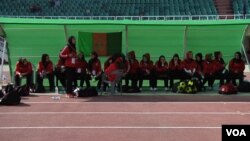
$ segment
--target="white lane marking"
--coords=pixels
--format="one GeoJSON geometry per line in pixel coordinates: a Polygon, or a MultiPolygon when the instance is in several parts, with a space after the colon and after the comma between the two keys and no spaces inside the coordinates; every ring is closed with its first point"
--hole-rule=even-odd
{"type": "Polygon", "coordinates": [[[250,112],[243,112],[238,111],[234,112],[0,112],[0,115],[64,115],[68,114],[87,115],[117,115],[115,114],[120,115],[250,115],[250,112]]]}
{"type": "Polygon", "coordinates": [[[221,127],[184,127],[177,127],[157,126],[49,126],[37,127],[33,126],[35,127],[0,127],[0,130],[15,129],[221,129],[221,127]]]}

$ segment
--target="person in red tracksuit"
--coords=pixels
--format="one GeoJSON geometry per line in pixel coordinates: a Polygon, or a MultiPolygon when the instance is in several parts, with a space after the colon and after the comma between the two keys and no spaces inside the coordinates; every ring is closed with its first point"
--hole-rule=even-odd
{"type": "Polygon", "coordinates": [[[94,50],[91,54],[91,58],[88,63],[88,71],[92,77],[93,78],[97,81],[98,81],[97,85],[97,89],[98,87],[100,90],[101,86],[101,80],[102,72],[101,63],[98,57],[98,55],[94,50]]]}
{"type": "Polygon", "coordinates": [[[142,90],[143,80],[143,79],[148,78],[150,83],[150,90],[152,91],[156,90],[155,83],[154,85],[153,79],[154,71],[153,73],[154,66],[153,61],[150,60],[150,55],[151,54],[147,53],[145,54],[144,54],[141,61],[140,60],[139,73],[139,86],[140,90],[142,90]]]}
{"type": "Polygon", "coordinates": [[[203,64],[204,62],[203,58],[202,53],[197,53],[195,56],[195,60],[197,64],[197,69],[196,67],[197,72],[201,78],[202,75],[203,77],[203,71],[202,73],[203,68],[203,64]]]}
{"type": "Polygon", "coordinates": [[[229,76],[230,81],[232,81],[232,82],[236,87],[236,79],[239,79],[239,83],[242,83],[244,78],[245,63],[244,62],[242,59],[242,56],[240,52],[236,52],[235,55],[235,57],[230,61],[229,66],[229,74],[230,78],[229,76]]]}
{"type": "Polygon", "coordinates": [[[28,61],[27,60],[26,58],[20,58],[16,65],[15,74],[15,84],[16,86],[20,86],[21,80],[21,78],[26,77],[26,85],[29,87],[31,87],[32,83],[32,72],[33,72],[32,68],[32,64],[28,61]]]}
{"type": "Polygon", "coordinates": [[[113,62],[115,63],[112,63],[106,68],[104,72],[107,77],[108,81],[112,81],[111,82],[115,80],[116,78],[116,74],[112,74],[113,72],[119,69],[123,69],[122,68],[123,59],[120,57],[119,57],[113,62]]]}
{"type": "Polygon", "coordinates": [[[162,55],[158,58],[160,59],[155,63],[155,72],[156,76],[155,79],[155,83],[154,81],[156,88],[157,86],[157,79],[160,78],[164,78],[164,83],[165,91],[169,90],[168,89],[168,78],[166,77],[168,74],[168,63],[165,58],[166,57],[162,55]]]}
{"type": "Polygon", "coordinates": [[[137,59],[136,58],[135,52],[134,51],[130,51],[129,53],[128,51],[128,61],[126,62],[127,70],[125,73],[125,85],[128,86],[129,84],[129,80],[133,81],[132,82],[132,87],[135,88],[137,87],[138,77],[139,79],[138,75],[139,69],[139,63],[137,59]]]}
{"type": "Polygon", "coordinates": [[[66,79],[66,88],[67,96],[71,98],[75,97],[74,96],[73,91],[73,83],[75,79],[76,81],[76,60],[77,56],[76,47],[76,40],[74,36],[70,36],[68,40],[68,43],[61,52],[60,55],[60,57],[64,59],[65,61],[66,73],[65,71],[66,79]]]}
{"type": "Polygon", "coordinates": [[[225,67],[226,65],[224,60],[222,56],[222,53],[220,51],[216,51],[215,53],[214,51],[214,65],[217,66],[213,69],[215,69],[214,72],[215,70],[214,74],[215,78],[219,78],[220,80],[220,86],[224,84],[225,82],[224,83],[225,79],[229,78],[228,77],[228,71],[225,67]]]}
{"type": "Polygon", "coordinates": [[[198,77],[198,74],[196,68],[197,70],[197,64],[193,59],[193,53],[190,51],[189,50],[186,54],[186,58],[184,59],[182,63],[182,67],[184,72],[184,75],[185,79],[191,79],[193,77],[198,77]]]}
{"type": "Polygon", "coordinates": [[[206,82],[208,82],[208,86],[211,90],[213,88],[214,78],[214,70],[216,69],[213,69],[217,66],[214,65],[214,62],[212,58],[212,54],[206,54],[205,59],[205,61],[203,63],[203,69],[202,71],[204,76],[203,85],[204,86],[206,82]]]}
{"type": "Polygon", "coordinates": [[[178,54],[174,54],[170,62],[169,63],[169,70],[170,84],[170,88],[172,88],[173,87],[174,79],[183,79],[183,75],[184,73],[182,69],[181,63],[182,61],[180,59],[178,54]]]}
{"type": "MultiPolygon", "coordinates": [[[[86,87],[89,88],[90,86],[90,81],[89,83],[90,77],[91,76],[87,73],[87,69],[88,65],[86,61],[83,53],[81,51],[78,55],[78,57],[76,63],[76,69],[77,67],[76,73],[76,77],[79,78],[80,78],[80,87],[83,87],[84,81],[86,82],[86,87]]],[[[77,87],[77,80],[75,80],[75,87],[77,87]]]]}
{"type": "Polygon", "coordinates": [[[43,54],[41,58],[41,60],[38,65],[37,76],[37,88],[43,88],[43,80],[44,78],[48,78],[49,81],[50,91],[53,91],[55,86],[54,83],[54,79],[53,64],[50,60],[49,55],[47,54],[43,54]]]}
{"type": "MultiPolygon", "coordinates": [[[[59,80],[63,87],[66,88],[65,72],[64,59],[59,57],[59,59],[56,65],[55,66],[55,71],[54,72],[57,79],[58,80],[59,80]]],[[[57,87],[58,85],[56,81],[57,87]]]]}

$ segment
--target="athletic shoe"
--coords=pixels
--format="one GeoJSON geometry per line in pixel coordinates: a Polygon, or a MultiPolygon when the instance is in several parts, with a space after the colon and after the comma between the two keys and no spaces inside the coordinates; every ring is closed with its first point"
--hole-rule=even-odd
{"type": "Polygon", "coordinates": [[[144,89],[140,88],[138,89],[141,91],[144,89]]]}
{"type": "Polygon", "coordinates": [[[154,91],[157,91],[157,88],[154,88],[154,91]]]}
{"type": "Polygon", "coordinates": [[[153,91],[154,90],[151,86],[150,89],[150,91],[153,91]]]}
{"type": "Polygon", "coordinates": [[[169,90],[168,87],[165,87],[165,91],[168,91],[169,90]]]}

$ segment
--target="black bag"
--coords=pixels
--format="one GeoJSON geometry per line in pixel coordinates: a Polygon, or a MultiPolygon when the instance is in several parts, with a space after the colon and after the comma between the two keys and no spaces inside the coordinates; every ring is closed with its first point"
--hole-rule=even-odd
{"type": "Polygon", "coordinates": [[[177,82],[173,84],[172,88],[172,92],[177,93],[178,91],[178,87],[180,83],[181,82],[177,82]]]}
{"type": "Polygon", "coordinates": [[[124,86],[126,85],[122,86],[122,92],[127,93],[137,93],[141,92],[139,88],[140,87],[135,86],[137,87],[128,86],[124,86]]]}
{"type": "Polygon", "coordinates": [[[74,90],[74,93],[79,97],[91,97],[98,96],[98,93],[95,87],[88,87],[90,88],[80,89],[78,88],[74,90]]]}
{"type": "Polygon", "coordinates": [[[1,99],[4,95],[3,91],[1,89],[0,91],[0,97],[1,99]]]}
{"type": "Polygon", "coordinates": [[[29,88],[27,85],[23,85],[23,87],[22,85],[18,92],[19,95],[22,96],[29,96],[30,93],[29,88]]]}
{"type": "Polygon", "coordinates": [[[4,95],[0,100],[0,104],[3,105],[16,105],[20,104],[21,98],[21,97],[19,93],[22,88],[23,87],[15,87],[14,89],[4,95]]]}
{"type": "Polygon", "coordinates": [[[8,84],[5,88],[5,94],[6,94],[13,90],[15,86],[14,85],[13,83],[8,83],[8,84]]]}
{"type": "Polygon", "coordinates": [[[241,83],[240,83],[238,87],[238,91],[241,92],[250,92],[250,82],[246,81],[245,81],[241,83]]]}

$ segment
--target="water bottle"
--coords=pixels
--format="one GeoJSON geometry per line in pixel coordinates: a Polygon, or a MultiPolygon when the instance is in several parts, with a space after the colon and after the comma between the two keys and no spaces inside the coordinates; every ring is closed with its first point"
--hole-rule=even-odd
{"type": "Polygon", "coordinates": [[[52,97],[53,100],[60,100],[59,92],[58,87],[55,87],[55,95],[53,96],[52,97]]]}
{"type": "Polygon", "coordinates": [[[59,93],[58,87],[56,85],[55,90],[55,95],[58,95],[59,93]]]}

